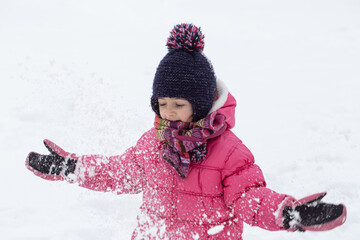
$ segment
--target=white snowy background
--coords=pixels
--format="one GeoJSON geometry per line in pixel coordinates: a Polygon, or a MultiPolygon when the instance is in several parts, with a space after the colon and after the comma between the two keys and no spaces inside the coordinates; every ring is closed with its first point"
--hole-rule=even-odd
{"type": "Polygon", "coordinates": [[[319,240],[359,239],[360,233],[360,8],[360,0],[253,1],[135,0],[106,0],[102,1],[80,0],[0,0],[0,7],[0,199],[0,239],[10,240],[28,239],[32,240],[129,239],[136,224],[136,218],[142,195],[119,195],[94,192],[63,182],[51,182],[38,178],[24,167],[25,158],[30,151],[47,153],[41,141],[47,137],[68,151],[80,154],[97,153],[108,155],[119,154],[136,142],[143,132],[152,127],[153,117],[149,102],[153,77],[158,64],[167,51],[165,44],[169,32],[175,24],[188,21],[201,27],[206,37],[204,52],[213,63],[217,76],[225,82],[238,101],[236,133],[251,150],[264,173],[270,188],[300,198],[313,193],[328,191],[325,201],[346,204],[348,211],[348,221],[341,227],[331,231],[319,233],[310,232],[302,233],[270,232],[246,225],[243,236],[245,240],[319,240]]]}

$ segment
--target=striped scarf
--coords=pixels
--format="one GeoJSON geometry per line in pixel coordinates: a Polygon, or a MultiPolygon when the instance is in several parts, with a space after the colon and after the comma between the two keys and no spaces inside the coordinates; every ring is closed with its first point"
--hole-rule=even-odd
{"type": "Polygon", "coordinates": [[[168,121],[156,116],[154,125],[158,139],[164,144],[162,149],[163,153],[162,157],[175,169],[183,179],[187,176],[191,162],[197,163],[198,162],[206,157],[207,140],[219,136],[226,130],[227,126],[225,121],[226,117],[222,114],[216,112],[212,112],[206,117],[196,122],[168,121]]]}

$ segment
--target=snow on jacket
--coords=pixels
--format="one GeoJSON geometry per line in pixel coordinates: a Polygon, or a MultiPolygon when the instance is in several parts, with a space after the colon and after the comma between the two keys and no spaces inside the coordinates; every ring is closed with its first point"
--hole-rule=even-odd
{"type": "Polygon", "coordinates": [[[85,155],[80,158],[76,171],[77,181],[80,186],[97,191],[110,191],[119,194],[132,194],[143,193],[143,201],[138,219],[138,224],[131,239],[242,239],[243,222],[269,230],[280,230],[284,228],[276,224],[275,213],[281,203],[287,195],[279,194],[267,188],[262,172],[254,162],[254,157],[245,145],[230,130],[235,124],[235,110],[236,102],[232,95],[225,90],[221,90],[220,98],[215,105],[220,105],[214,108],[227,117],[228,129],[220,136],[209,140],[206,158],[199,163],[191,165],[189,174],[185,179],[181,179],[162,158],[161,144],[156,136],[154,127],[146,132],[138,141],[136,145],[130,148],[121,156],[112,156],[108,158],[100,155],[85,155]]]}

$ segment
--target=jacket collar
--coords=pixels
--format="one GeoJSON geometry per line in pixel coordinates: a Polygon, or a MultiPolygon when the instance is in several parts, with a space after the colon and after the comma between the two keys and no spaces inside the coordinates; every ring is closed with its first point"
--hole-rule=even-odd
{"type": "Polygon", "coordinates": [[[209,113],[216,111],[225,115],[226,117],[226,121],[228,125],[229,129],[233,128],[235,124],[235,115],[236,101],[234,97],[230,94],[227,87],[224,82],[219,79],[217,79],[217,89],[218,99],[214,101],[213,105],[209,113]]]}

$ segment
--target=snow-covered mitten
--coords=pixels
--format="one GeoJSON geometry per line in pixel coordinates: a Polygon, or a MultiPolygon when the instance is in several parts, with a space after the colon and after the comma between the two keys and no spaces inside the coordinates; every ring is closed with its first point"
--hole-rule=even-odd
{"type": "Polygon", "coordinates": [[[66,177],[75,171],[76,165],[78,158],[75,154],[68,153],[54,143],[49,140],[45,139],[44,144],[51,154],[47,155],[42,155],[34,152],[30,152],[27,157],[26,162],[26,167],[36,175],[47,180],[62,180],[66,179],[72,181],[66,177]]]}
{"type": "Polygon", "coordinates": [[[282,220],[284,228],[291,231],[324,231],[329,230],[341,225],[345,222],[346,218],[346,209],[345,205],[341,204],[338,205],[325,203],[320,200],[326,195],[325,191],[324,193],[318,193],[304,198],[294,202],[289,206],[284,206],[282,213],[282,220]]]}

